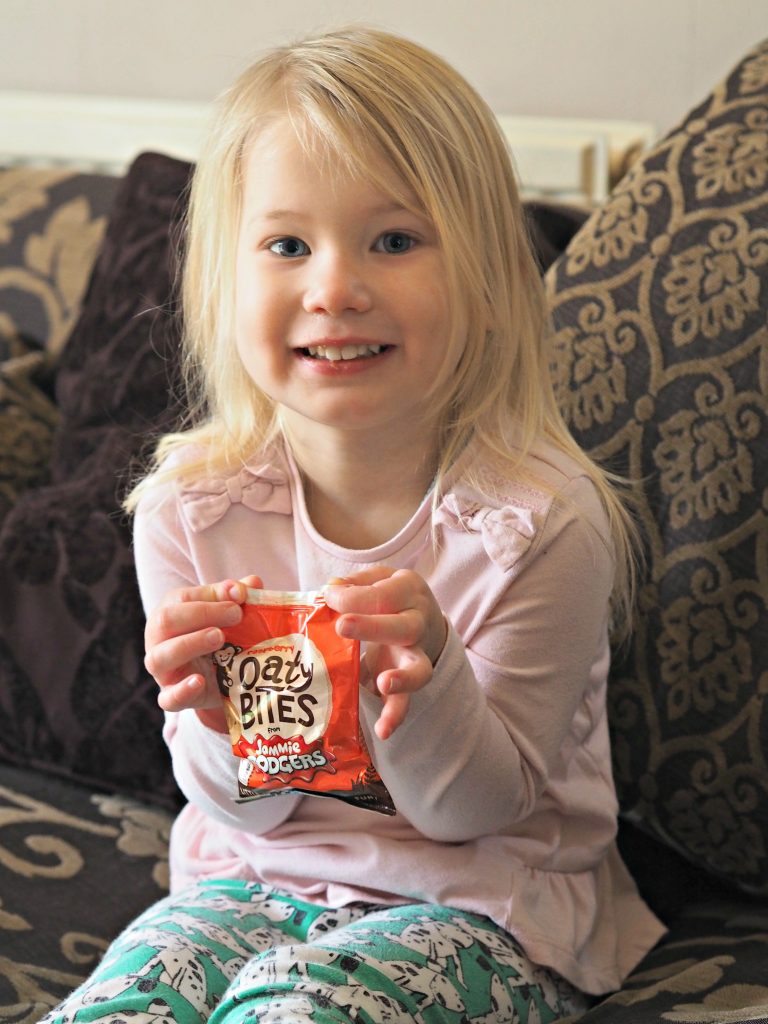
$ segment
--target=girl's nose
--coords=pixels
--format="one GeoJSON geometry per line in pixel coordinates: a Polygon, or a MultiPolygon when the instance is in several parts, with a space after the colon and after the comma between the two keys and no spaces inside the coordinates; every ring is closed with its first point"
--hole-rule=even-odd
{"type": "Polygon", "coordinates": [[[364,275],[362,268],[354,257],[335,253],[314,256],[308,268],[308,277],[304,297],[304,307],[306,312],[338,315],[347,311],[362,312],[371,308],[371,292],[364,275]]]}

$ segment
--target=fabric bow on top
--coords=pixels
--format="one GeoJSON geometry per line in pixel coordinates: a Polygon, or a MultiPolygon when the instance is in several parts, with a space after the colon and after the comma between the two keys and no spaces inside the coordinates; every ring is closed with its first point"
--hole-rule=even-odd
{"type": "Polygon", "coordinates": [[[463,503],[455,494],[447,494],[436,514],[436,521],[450,529],[479,533],[488,557],[500,568],[506,572],[516,565],[529,549],[540,525],[540,514],[535,509],[523,506],[506,506],[495,508],[481,505],[476,502],[463,503]]]}
{"type": "Polygon", "coordinates": [[[210,477],[182,486],[180,496],[184,514],[192,531],[198,533],[213,525],[226,514],[231,505],[241,503],[251,510],[291,514],[290,490],[286,473],[270,464],[266,464],[255,468],[246,465],[235,475],[228,477],[210,477]]]}

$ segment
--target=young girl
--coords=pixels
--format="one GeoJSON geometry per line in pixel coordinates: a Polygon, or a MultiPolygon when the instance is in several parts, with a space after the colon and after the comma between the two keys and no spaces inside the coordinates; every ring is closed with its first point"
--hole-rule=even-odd
{"type": "Polygon", "coordinates": [[[127,928],[91,979],[46,1020],[239,1021],[547,1021],[585,1009],[589,996],[613,990],[657,940],[663,928],[643,904],[615,848],[616,810],[606,716],[609,626],[624,614],[630,588],[631,532],[624,509],[605,476],[574,444],[558,415],[549,379],[545,307],[509,157],[493,115],[458,73],[413,43],[377,31],[349,30],[274,51],[246,72],[226,95],[192,187],[184,281],[186,358],[193,399],[189,428],[162,440],[153,470],[134,491],[136,561],[147,618],[146,665],[158,683],[175,775],[189,802],[175,824],[171,844],[172,894],[127,928]],[[236,804],[237,760],[232,756],[211,656],[224,642],[223,628],[241,620],[246,584],[277,590],[313,590],[331,581],[326,601],[340,613],[338,632],[365,645],[360,715],[374,761],[398,809],[392,818],[337,801],[296,795],[236,804]]]}

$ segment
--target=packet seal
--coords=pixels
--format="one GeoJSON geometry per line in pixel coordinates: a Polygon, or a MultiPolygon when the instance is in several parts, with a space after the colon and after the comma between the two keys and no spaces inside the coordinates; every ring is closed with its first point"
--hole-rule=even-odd
{"type": "Polygon", "coordinates": [[[325,587],[308,591],[280,591],[247,587],[246,592],[245,604],[259,605],[266,604],[283,607],[302,605],[316,605],[325,602],[325,587]]]}

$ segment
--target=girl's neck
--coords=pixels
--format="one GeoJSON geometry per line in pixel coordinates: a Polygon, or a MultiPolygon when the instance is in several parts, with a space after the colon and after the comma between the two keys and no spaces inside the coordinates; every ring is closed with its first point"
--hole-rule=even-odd
{"type": "Polygon", "coordinates": [[[292,453],[303,479],[308,513],[315,529],[328,540],[350,549],[365,550],[386,542],[406,524],[421,504],[433,481],[437,466],[436,445],[421,443],[414,437],[410,444],[390,443],[381,438],[357,443],[325,437],[321,431],[313,438],[302,441],[291,440],[292,453]]]}

